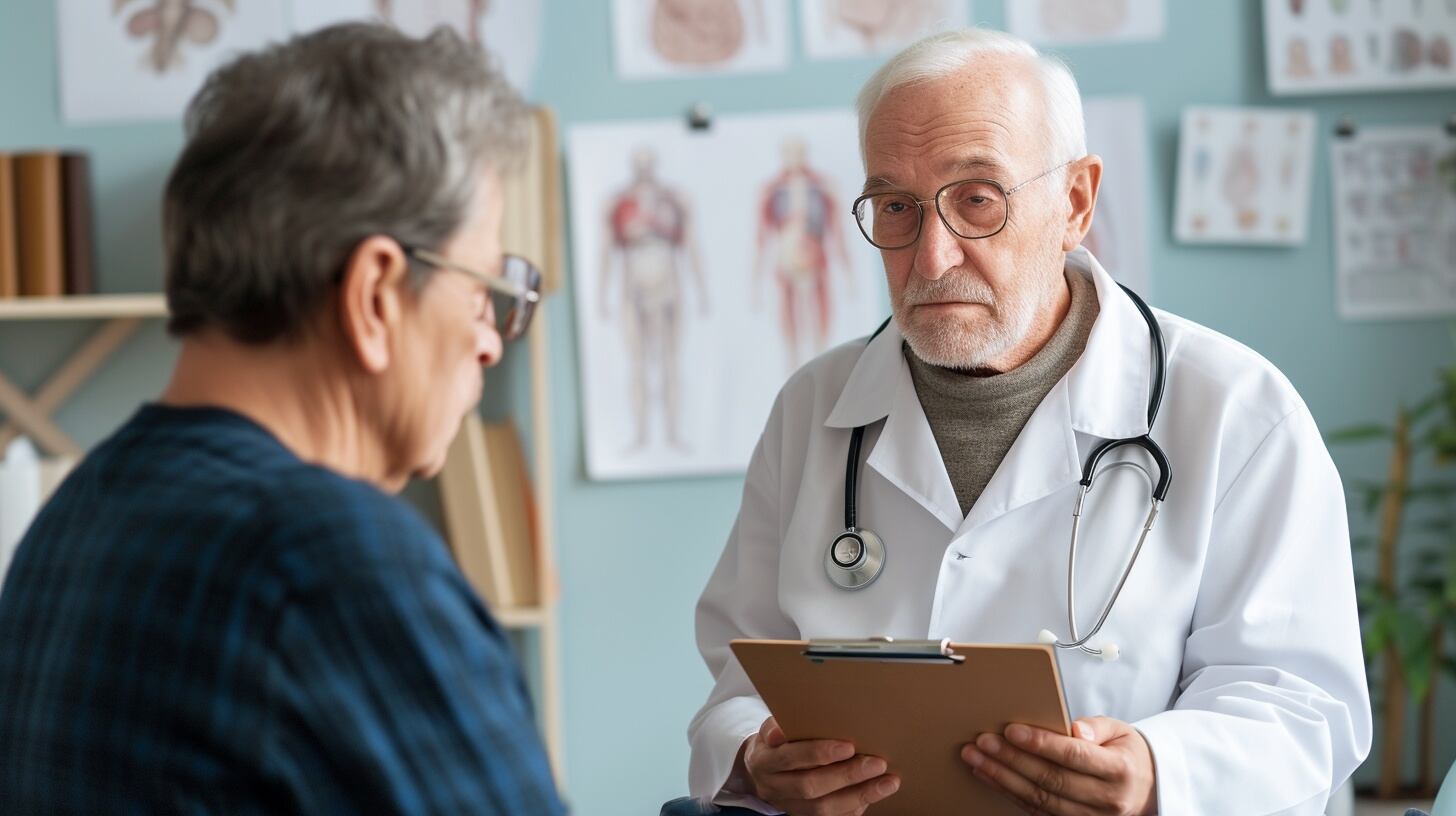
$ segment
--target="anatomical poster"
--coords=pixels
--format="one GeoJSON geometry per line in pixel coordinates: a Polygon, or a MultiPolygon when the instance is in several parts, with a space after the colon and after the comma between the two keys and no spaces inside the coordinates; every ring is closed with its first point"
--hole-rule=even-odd
{"type": "Polygon", "coordinates": [[[787,3],[782,0],[613,0],[613,36],[617,73],[628,80],[696,74],[765,72],[784,69],[788,63],[787,3]]]}
{"type": "Polygon", "coordinates": [[[1165,28],[1165,0],[1006,0],[1006,18],[1009,31],[1037,45],[1088,45],[1161,39],[1165,28]]]}
{"type": "Polygon", "coordinates": [[[60,0],[56,3],[61,107],[64,120],[70,123],[178,118],[208,73],[239,51],[253,49],[286,36],[288,29],[285,0],[60,0]]]}
{"type": "Polygon", "coordinates": [[[894,51],[929,33],[966,26],[970,19],[970,0],[800,0],[800,26],[805,54],[812,59],[827,59],[872,56],[894,51]]]}
{"type": "Polygon", "coordinates": [[[1141,100],[1135,97],[1090,97],[1084,100],[1084,116],[1087,128],[1088,150],[1104,159],[1104,169],[1092,226],[1083,244],[1117,280],[1145,296],[1152,297],[1148,252],[1149,239],[1147,194],[1149,179],[1146,117],[1141,100]]]}
{"type": "Polygon", "coordinates": [[[567,133],[571,237],[587,471],[592,478],[607,479],[740,472],[745,468],[777,392],[793,371],[834,345],[870,334],[889,313],[880,254],[861,236],[850,210],[865,178],[858,154],[856,119],[850,111],[718,117],[707,131],[690,130],[681,119],[578,125],[567,133]]]}
{"type": "Polygon", "coordinates": [[[1268,86],[1272,94],[1343,93],[1382,90],[1415,90],[1456,87],[1456,62],[1453,58],[1453,46],[1456,42],[1456,0],[1264,0],[1264,29],[1268,86]]]}
{"type": "Polygon", "coordinates": [[[1426,318],[1456,314],[1456,138],[1435,126],[1362,127],[1352,136],[1333,137],[1330,147],[1338,313],[1352,319],[1426,318]]]}
{"type": "Polygon", "coordinates": [[[1184,109],[1180,135],[1174,233],[1179,242],[1266,245],[1298,245],[1306,241],[1315,119],[1314,112],[1299,109],[1216,107],[1190,107],[1184,109]]]}
{"type": "Polygon", "coordinates": [[[451,27],[469,41],[484,46],[496,58],[511,83],[525,94],[530,92],[539,54],[544,0],[292,0],[292,22],[295,32],[305,32],[334,23],[350,20],[376,20],[393,24],[411,36],[423,36],[439,26],[451,27]]]}

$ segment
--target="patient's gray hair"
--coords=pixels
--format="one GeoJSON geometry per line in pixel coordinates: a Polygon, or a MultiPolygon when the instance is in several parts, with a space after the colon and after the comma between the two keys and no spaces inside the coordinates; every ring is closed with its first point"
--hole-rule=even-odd
{"type": "MultiPolygon", "coordinates": [[[[484,170],[508,171],[522,158],[528,136],[526,105],[482,51],[445,28],[419,40],[377,24],[346,24],[328,28],[237,58],[215,71],[189,106],[185,120],[187,143],[166,184],[163,223],[171,333],[182,336],[213,327],[242,342],[259,343],[298,335],[327,297],[357,245],[371,235],[389,235],[408,245],[438,250],[464,222],[484,170]]],[[[421,284],[431,271],[420,265],[411,272],[421,284]]]]}
{"type": "Polygon", "coordinates": [[[981,28],[965,28],[927,36],[897,53],[867,81],[859,94],[857,102],[861,156],[864,157],[869,118],[885,95],[902,86],[951,76],[976,58],[987,55],[1007,55],[1023,57],[1032,61],[1043,89],[1046,106],[1048,163],[1053,164],[1081,157],[1086,153],[1085,125],[1081,98],[1075,78],[1060,59],[1040,52],[1026,41],[1005,32],[981,28]]]}

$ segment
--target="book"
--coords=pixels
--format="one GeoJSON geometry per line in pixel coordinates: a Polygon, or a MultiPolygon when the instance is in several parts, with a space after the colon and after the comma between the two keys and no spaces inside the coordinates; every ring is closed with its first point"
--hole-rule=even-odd
{"type": "Polygon", "coordinates": [[[90,295],[96,292],[94,268],[94,232],[90,166],[89,157],[83,153],[64,153],[61,158],[64,235],[64,295],[90,295]]]}
{"type": "Polygon", "coordinates": [[[517,605],[512,590],[509,565],[502,544],[505,537],[496,503],[493,470],[487,457],[484,424],[475,412],[471,410],[466,416],[448,451],[445,465],[437,479],[449,547],[464,576],[487,604],[494,609],[512,608],[517,605]]]}
{"type": "Polygon", "coordinates": [[[61,156],[56,151],[14,154],[15,217],[18,249],[20,292],[22,296],[61,296],[64,292],[64,228],[63,224],[61,156]]]}
{"type": "Polygon", "coordinates": [[[505,561],[512,597],[517,607],[539,607],[541,600],[537,578],[539,553],[538,548],[539,534],[529,472],[526,465],[520,435],[512,421],[484,425],[485,448],[491,471],[505,561]]]}
{"type": "Polygon", "coordinates": [[[14,161],[9,153],[0,153],[0,299],[7,299],[17,297],[20,289],[18,251],[15,217],[14,161]]]}

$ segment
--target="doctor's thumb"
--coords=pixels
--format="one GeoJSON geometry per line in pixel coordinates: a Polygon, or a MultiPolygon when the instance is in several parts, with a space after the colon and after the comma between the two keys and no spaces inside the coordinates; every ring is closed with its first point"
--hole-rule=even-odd
{"type": "Polygon", "coordinates": [[[787,742],[786,736],[782,730],[777,724],[775,718],[769,717],[763,724],[760,731],[760,739],[766,747],[773,748],[779,747],[787,742]]]}

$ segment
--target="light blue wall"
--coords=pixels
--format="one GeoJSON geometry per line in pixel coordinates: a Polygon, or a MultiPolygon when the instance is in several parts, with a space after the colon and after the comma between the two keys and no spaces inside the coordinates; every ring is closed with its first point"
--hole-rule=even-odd
{"type": "MultiPolygon", "coordinates": [[[[1318,110],[1323,134],[1343,114],[1365,123],[1432,123],[1456,112],[1456,93],[1376,94],[1271,100],[1265,89],[1259,0],[1197,3],[1169,0],[1167,38],[1156,42],[1064,52],[1088,95],[1136,94],[1146,103],[1150,140],[1151,261],[1157,305],[1205,323],[1254,347],[1287,372],[1325,428],[1387,417],[1396,401],[1425,392],[1436,367],[1452,362],[1451,344],[1442,321],[1347,323],[1334,317],[1326,155],[1322,143],[1317,155],[1309,242],[1296,250],[1191,248],[1172,243],[1170,218],[1178,113],[1185,104],[1301,104],[1318,110]]],[[[691,610],[736,511],[741,479],[723,478],[600,484],[583,478],[575,347],[569,290],[556,306],[552,330],[559,541],[568,788],[580,814],[639,816],[685,788],[685,726],[709,687],[692,643],[691,610]]],[[[97,174],[101,286],[108,291],[155,290],[160,284],[157,203],[166,171],[181,142],[176,123],[68,129],[58,121],[53,5],[45,0],[6,0],[0,14],[0,149],[46,144],[74,145],[92,151],[97,174]]],[[[622,82],[613,75],[607,3],[600,0],[547,0],[544,45],[533,98],[555,107],[567,128],[574,123],[676,115],[698,100],[723,113],[849,105],[855,90],[874,68],[873,61],[808,63],[798,51],[787,73],[670,81],[622,82]]],[[[154,324],[60,414],[62,424],[84,442],[94,442],[164,384],[172,349],[154,324]]],[[[29,387],[80,338],[82,326],[0,326],[0,367],[29,387]]],[[[1380,449],[1336,450],[1347,479],[1380,477],[1380,449]]],[[[975,19],[997,27],[1004,22],[1001,0],[978,0],[975,19]]],[[[1445,765],[1456,755],[1456,735],[1442,733],[1439,755],[1445,765]]],[[[496,382],[520,383],[519,368],[496,382]]]]}

